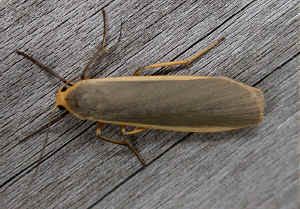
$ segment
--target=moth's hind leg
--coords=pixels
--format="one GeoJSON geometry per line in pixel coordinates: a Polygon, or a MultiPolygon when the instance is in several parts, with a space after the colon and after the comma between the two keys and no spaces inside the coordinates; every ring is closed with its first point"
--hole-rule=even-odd
{"type": "Polygon", "coordinates": [[[142,67],[136,70],[134,74],[136,76],[140,75],[141,72],[147,69],[157,68],[162,67],[168,67],[178,65],[184,65],[187,67],[189,67],[190,63],[191,63],[196,59],[203,55],[216,46],[226,38],[223,37],[218,40],[214,41],[211,45],[204,49],[199,51],[199,52],[192,56],[186,59],[175,61],[166,62],[154,64],[142,67]]]}
{"type": "Polygon", "coordinates": [[[145,163],[145,162],[136,149],[125,139],[121,140],[117,140],[108,138],[101,135],[102,131],[102,128],[104,124],[99,122],[98,125],[97,129],[96,130],[96,135],[101,139],[108,142],[116,144],[123,145],[127,146],[136,156],[143,166],[147,165],[145,163]]]}

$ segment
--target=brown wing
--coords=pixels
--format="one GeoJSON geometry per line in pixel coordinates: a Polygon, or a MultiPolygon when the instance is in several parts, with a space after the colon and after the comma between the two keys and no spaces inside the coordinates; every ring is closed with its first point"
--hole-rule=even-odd
{"type": "Polygon", "coordinates": [[[257,89],[237,82],[227,78],[219,77],[199,77],[189,76],[183,76],[183,80],[177,75],[175,80],[173,76],[161,76],[157,77],[147,77],[143,79],[134,77],[122,80],[104,79],[87,80],[82,82],[73,89],[68,95],[66,99],[71,109],[79,115],[82,119],[86,119],[119,124],[125,124],[162,129],[184,131],[210,132],[210,130],[219,131],[234,129],[256,124],[262,120],[263,108],[263,93],[257,89]]]}

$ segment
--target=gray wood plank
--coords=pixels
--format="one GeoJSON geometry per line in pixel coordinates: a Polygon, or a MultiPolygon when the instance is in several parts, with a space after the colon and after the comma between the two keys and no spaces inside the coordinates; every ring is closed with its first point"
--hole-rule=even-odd
{"type": "MultiPolygon", "coordinates": [[[[176,199],[189,206],[225,208],[233,208],[238,206],[296,208],[297,190],[295,156],[298,132],[295,121],[296,109],[296,57],[299,52],[297,48],[297,0],[285,1],[194,1],[132,1],[124,3],[120,1],[81,1],[77,2],[59,1],[33,1],[2,1],[0,9],[0,48],[1,52],[0,103],[2,123],[0,127],[1,134],[0,181],[1,191],[0,202],[8,208],[86,208],[94,206],[99,208],[134,207],[181,207],[176,199]],[[144,171],[135,157],[126,148],[102,142],[95,137],[95,125],[69,116],[49,129],[49,141],[40,171],[34,178],[33,184],[29,186],[45,135],[41,134],[18,146],[17,142],[49,120],[50,108],[54,105],[58,82],[46,74],[39,72],[38,68],[14,53],[15,49],[23,49],[68,79],[81,72],[90,56],[95,52],[95,47],[101,41],[103,23],[100,11],[103,6],[108,14],[109,26],[109,47],[114,44],[118,35],[121,20],[124,21],[123,38],[119,48],[93,67],[100,77],[129,75],[142,65],[188,57],[221,36],[226,36],[225,42],[193,64],[190,69],[171,72],[171,74],[223,75],[262,88],[265,92],[267,101],[265,122],[260,127],[219,134],[193,134],[162,131],[149,131],[130,137],[149,165],[144,171]]],[[[104,135],[119,137],[120,132],[117,126],[105,126],[104,135]]]]}

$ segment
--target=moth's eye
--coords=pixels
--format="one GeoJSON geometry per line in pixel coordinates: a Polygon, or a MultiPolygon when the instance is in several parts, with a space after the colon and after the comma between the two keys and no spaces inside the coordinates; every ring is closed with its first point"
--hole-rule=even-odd
{"type": "Polygon", "coordinates": [[[67,87],[65,86],[63,86],[61,90],[61,92],[63,92],[67,90],[67,87]]]}
{"type": "Polygon", "coordinates": [[[64,109],[66,108],[61,105],[56,106],[58,107],[58,109],[62,111],[62,110],[66,110],[64,109]]]}

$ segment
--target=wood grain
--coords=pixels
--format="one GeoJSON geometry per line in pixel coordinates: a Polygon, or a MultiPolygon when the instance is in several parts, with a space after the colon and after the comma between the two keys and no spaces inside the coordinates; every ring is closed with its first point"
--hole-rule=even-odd
{"type": "MultiPolygon", "coordinates": [[[[0,176],[0,205],[4,208],[228,208],[299,208],[298,165],[297,152],[299,132],[297,117],[299,118],[297,86],[299,82],[297,77],[299,54],[297,46],[298,17],[296,0],[280,1],[271,0],[189,1],[93,1],[89,0],[81,1],[3,0],[0,4],[0,98],[1,117],[0,176]],[[264,90],[266,104],[264,121],[260,126],[225,133],[207,134],[196,134],[161,131],[148,131],[129,137],[148,163],[143,170],[135,156],[124,147],[101,142],[95,135],[95,124],[78,120],[70,116],[52,126],[48,131],[48,144],[38,173],[34,175],[41,148],[47,135],[42,133],[21,144],[17,142],[50,120],[50,111],[55,101],[55,94],[60,83],[16,54],[14,50],[21,49],[32,55],[67,79],[78,76],[102,40],[103,24],[101,13],[103,7],[108,15],[108,46],[113,46],[117,39],[121,21],[123,21],[123,37],[119,47],[94,65],[93,72],[97,77],[122,76],[131,75],[138,67],[156,62],[187,58],[220,37],[225,36],[226,41],[192,64],[188,70],[180,68],[168,74],[193,75],[216,75],[225,76],[264,90]]],[[[103,135],[115,137],[121,136],[118,126],[106,126],[103,135]]],[[[152,74],[155,70],[146,73],[152,74]]]]}

